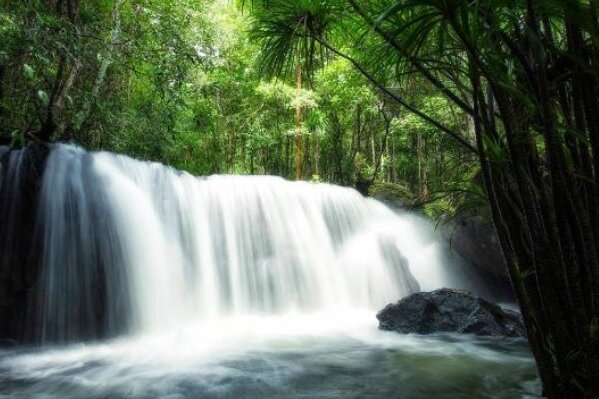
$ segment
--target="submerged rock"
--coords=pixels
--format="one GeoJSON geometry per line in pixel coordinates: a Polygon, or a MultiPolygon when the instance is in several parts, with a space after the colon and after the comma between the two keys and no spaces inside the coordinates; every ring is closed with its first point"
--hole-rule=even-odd
{"type": "Polygon", "coordinates": [[[429,334],[443,332],[454,332],[487,336],[525,337],[526,333],[521,315],[517,312],[505,309],[482,298],[473,295],[466,291],[443,288],[435,291],[416,293],[402,299],[394,304],[389,304],[376,315],[379,322],[379,329],[404,333],[429,334]]]}

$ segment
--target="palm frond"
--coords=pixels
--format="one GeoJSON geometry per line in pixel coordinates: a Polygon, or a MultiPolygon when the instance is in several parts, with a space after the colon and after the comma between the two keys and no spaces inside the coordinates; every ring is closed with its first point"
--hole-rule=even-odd
{"type": "Polygon", "coordinates": [[[327,39],[335,16],[336,7],[327,1],[305,0],[290,2],[283,0],[270,0],[256,5],[252,14],[253,21],[250,27],[250,37],[260,43],[259,69],[261,73],[271,77],[291,75],[297,68],[301,68],[309,79],[311,78],[318,65],[326,61],[327,51],[320,45],[320,41],[327,39]]]}

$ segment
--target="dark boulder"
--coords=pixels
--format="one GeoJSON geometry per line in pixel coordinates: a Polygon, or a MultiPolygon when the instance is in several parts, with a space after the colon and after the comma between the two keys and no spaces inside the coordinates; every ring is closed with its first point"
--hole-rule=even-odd
{"type": "Polygon", "coordinates": [[[472,263],[478,269],[487,273],[491,276],[509,281],[507,270],[501,251],[496,233],[492,224],[479,217],[473,217],[459,216],[455,221],[450,236],[452,248],[465,259],[472,263]]]}
{"type": "Polygon", "coordinates": [[[494,227],[483,215],[458,215],[452,221],[441,226],[439,230],[446,241],[448,250],[453,254],[454,264],[459,268],[454,275],[462,277],[460,282],[468,282],[469,285],[461,287],[483,296],[500,302],[515,303],[516,299],[494,227]]]}
{"type": "Polygon", "coordinates": [[[446,332],[454,332],[487,336],[525,337],[526,333],[521,315],[514,311],[503,309],[499,306],[484,299],[473,295],[466,291],[443,288],[432,292],[416,293],[402,299],[398,303],[388,305],[376,315],[379,322],[379,329],[404,333],[428,334],[446,332]]]}

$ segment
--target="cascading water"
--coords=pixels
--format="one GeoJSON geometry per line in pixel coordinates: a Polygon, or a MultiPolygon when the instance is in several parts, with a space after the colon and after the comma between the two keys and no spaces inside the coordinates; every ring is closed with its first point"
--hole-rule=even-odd
{"type": "Polygon", "coordinates": [[[90,154],[73,147],[57,146],[47,160],[40,198],[39,217],[43,248],[38,308],[40,333],[43,341],[72,340],[106,328],[112,332],[124,325],[137,332],[164,328],[187,321],[211,319],[225,315],[274,314],[359,308],[376,310],[387,303],[419,289],[419,285],[410,272],[409,265],[418,259],[405,259],[403,251],[427,257],[421,264],[434,265],[439,262],[435,255],[414,240],[403,219],[375,201],[365,199],[354,190],[324,184],[294,183],[270,176],[217,176],[198,178],[161,166],[107,153],[90,154]]]}
{"type": "MultiPolygon", "coordinates": [[[[536,380],[529,356],[517,346],[499,355],[489,349],[475,356],[477,343],[400,337],[376,331],[375,313],[381,307],[419,289],[429,290],[443,286],[463,287],[464,282],[448,271],[441,246],[424,231],[429,227],[413,216],[401,215],[351,189],[331,185],[295,182],[268,176],[216,176],[198,178],[155,163],[142,162],[109,153],[89,153],[71,146],[55,145],[46,160],[34,218],[37,278],[33,279],[27,295],[32,295],[26,312],[28,333],[38,342],[47,345],[86,341],[92,344],[5,353],[7,361],[0,360],[0,396],[16,388],[17,397],[132,397],[136,398],[159,397],[294,397],[297,390],[299,397],[347,397],[356,390],[345,381],[337,382],[348,390],[308,393],[309,386],[321,384],[309,373],[319,371],[326,374],[339,362],[379,381],[381,397],[396,391],[382,382],[388,371],[377,374],[370,369],[392,366],[381,354],[399,349],[399,356],[442,356],[448,344],[455,353],[477,358],[483,368],[494,362],[504,363],[514,377],[512,394],[536,389],[536,380]],[[534,388],[521,388],[523,379],[534,388]],[[113,338],[94,344],[96,338],[113,338]]],[[[9,161],[0,166],[0,194],[15,196],[24,152],[11,151],[9,161]]],[[[494,391],[493,383],[480,389],[494,391]]]]}

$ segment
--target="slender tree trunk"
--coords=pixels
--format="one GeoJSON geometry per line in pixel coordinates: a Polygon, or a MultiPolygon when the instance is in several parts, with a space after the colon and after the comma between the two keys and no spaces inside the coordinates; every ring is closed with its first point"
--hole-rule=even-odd
{"type": "Polygon", "coordinates": [[[376,129],[371,129],[370,134],[371,157],[372,165],[376,167],[377,162],[376,149],[375,130],[376,129]]]}
{"type": "Polygon", "coordinates": [[[397,173],[395,165],[396,161],[396,147],[394,137],[391,137],[391,151],[390,168],[391,172],[390,177],[391,182],[396,182],[397,180],[397,173]]]}
{"type": "Polygon", "coordinates": [[[419,191],[419,200],[423,202],[427,201],[429,196],[428,183],[428,179],[427,164],[425,150],[426,143],[424,138],[420,132],[416,134],[417,138],[417,147],[418,169],[419,191]]]}
{"type": "Polygon", "coordinates": [[[310,136],[309,133],[303,140],[303,154],[304,158],[302,168],[303,166],[303,175],[309,179],[312,177],[311,147],[310,136]]]}
{"type": "Polygon", "coordinates": [[[356,107],[356,121],[355,138],[356,136],[355,143],[355,152],[356,154],[361,152],[362,148],[361,147],[361,138],[362,126],[361,107],[359,103],[356,107]]]}
{"type": "MultiPolygon", "coordinates": [[[[333,181],[340,183],[345,183],[343,163],[343,129],[339,121],[339,118],[336,112],[333,112],[331,116],[333,127],[333,158],[334,162],[333,173],[333,181]]],[[[350,148],[350,156],[352,160],[355,155],[355,137],[352,133],[350,148]]]]}
{"type": "Polygon", "coordinates": [[[314,161],[314,173],[318,176],[320,177],[320,157],[319,150],[320,152],[319,145],[319,136],[316,132],[314,133],[313,134],[313,145],[314,157],[313,155],[314,161]]]}
{"type": "Polygon", "coordinates": [[[90,116],[92,108],[99,94],[109,67],[112,62],[112,54],[118,42],[121,32],[121,26],[120,9],[124,0],[116,0],[113,7],[112,16],[113,28],[111,32],[111,38],[106,51],[103,57],[90,94],[89,96],[83,105],[80,112],[76,115],[74,123],[74,129],[77,133],[84,125],[90,116]]]}
{"type": "MultiPolygon", "coordinates": [[[[302,107],[298,100],[296,108],[296,124],[295,147],[295,180],[300,180],[302,177],[302,159],[303,161],[302,152],[302,107]]],[[[300,66],[297,67],[296,76],[297,94],[299,98],[302,87],[302,70],[300,66]]]]}
{"type": "Polygon", "coordinates": [[[291,177],[292,175],[291,170],[292,172],[291,159],[291,151],[292,141],[290,136],[286,134],[285,143],[285,176],[291,177]]]}
{"type": "Polygon", "coordinates": [[[59,62],[58,72],[56,76],[52,93],[47,109],[46,118],[42,126],[39,134],[39,138],[44,141],[50,141],[56,133],[60,138],[67,127],[67,123],[64,119],[64,102],[67,95],[73,85],[81,67],[79,60],[74,60],[73,65],[69,67],[69,62],[67,56],[63,54],[59,62]],[[68,74],[66,71],[68,68],[68,74]]]}
{"type": "MultiPolygon", "coordinates": [[[[375,182],[378,176],[380,170],[382,169],[383,157],[385,154],[389,155],[388,142],[389,136],[391,129],[391,118],[385,115],[384,111],[381,112],[383,116],[385,124],[385,132],[382,138],[381,145],[378,156],[377,158],[374,150],[375,146],[373,141],[373,156],[375,156],[374,161],[374,172],[371,180],[371,184],[375,182]]],[[[385,171],[383,171],[383,180],[385,180],[385,171]]]]}

